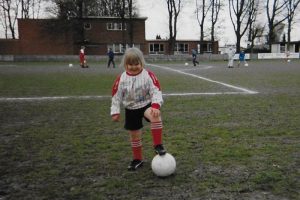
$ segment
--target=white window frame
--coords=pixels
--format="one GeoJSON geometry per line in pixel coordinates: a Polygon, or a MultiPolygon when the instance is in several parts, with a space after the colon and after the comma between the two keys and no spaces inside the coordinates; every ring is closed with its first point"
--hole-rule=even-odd
{"type": "MultiPolygon", "coordinates": [[[[203,53],[212,53],[212,43],[206,43],[202,44],[197,44],[200,45],[200,50],[202,49],[203,51],[203,53]]],[[[202,51],[198,51],[200,52],[202,51]]]]}
{"type": "Polygon", "coordinates": [[[175,52],[180,53],[188,53],[189,49],[189,44],[187,43],[175,43],[175,52]],[[182,51],[181,49],[181,44],[183,49],[182,51]]]}
{"type": "Polygon", "coordinates": [[[285,44],[281,44],[279,45],[280,47],[280,53],[285,53],[286,52],[286,48],[285,44]]]}
{"type": "Polygon", "coordinates": [[[106,24],[107,30],[114,31],[118,31],[127,30],[127,26],[125,22],[124,25],[124,27],[122,27],[122,23],[120,22],[109,22],[107,23],[106,24]]]}
{"type": "Polygon", "coordinates": [[[150,43],[149,46],[149,53],[152,54],[163,54],[164,52],[164,44],[160,43],[150,43]],[[158,48],[158,52],[157,50],[158,48]]]}
{"type": "Polygon", "coordinates": [[[87,22],[85,22],[84,25],[84,29],[87,30],[91,30],[92,28],[92,27],[91,23],[87,22]]]}
{"type": "MultiPolygon", "coordinates": [[[[107,49],[111,48],[112,49],[114,53],[120,53],[120,54],[124,53],[125,49],[123,48],[123,44],[119,43],[115,44],[115,43],[113,44],[109,44],[107,45],[107,49]]],[[[132,46],[140,49],[140,44],[133,44],[132,46]]],[[[126,48],[129,48],[129,44],[126,44],[126,48]]]]}

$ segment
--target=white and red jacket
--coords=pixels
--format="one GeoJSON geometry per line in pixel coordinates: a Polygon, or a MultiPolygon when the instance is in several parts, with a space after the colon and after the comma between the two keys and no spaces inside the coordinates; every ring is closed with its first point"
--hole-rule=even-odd
{"type": "Polygon", "coordinates": [[[85,58],[85,54],[84,49],[80,49],[79,56],[81,64],[82,63],[84,63],[85,58]]]}
{"type": "Polygon", "coordinates": [[[143,69],[139,74],[135,75],[128,74],[127,72],[123,72],[116,80],[113,86],[112,92],[112,96],[111,115],[120,114],[120,104],[122,103],[125,108],[130,109],[138,109],[143,107],[151,103],[151,107],[159,109],[163,102],[161,89],[160,84],[156,76],[150,71],[143,69]]]}

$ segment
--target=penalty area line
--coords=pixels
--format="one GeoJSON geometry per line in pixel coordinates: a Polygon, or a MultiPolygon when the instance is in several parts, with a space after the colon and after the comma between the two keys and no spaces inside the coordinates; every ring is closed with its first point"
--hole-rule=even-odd
{"type": "MultiPolygon", "coordinates": [[[[205,93],[177,93],[163,94],[163,96],[201,96],[199,95],[207,96],[222,95],[238,95],[249,94],[251,93],[243,92],[209,92],[205,93]]],[[[252,92],[251,94],[253,94],[252,92]]]]}
{"type": "Polygon", "coordinates": [[[110,96],[52,96],[48,96],[46,97],[16,97],[0,98],[0,101],[44,101],[59,100],[76,99],[99,99],[110,98],[110,96]]]}
{"type": "Polygon", "coordinates": [[[148,65],[159,68],[175,72],[186,75],[191,76],[195,78],[201,79],[206,81],[218,84],[231,88],[241,91],[242,91],[248,94],[255,94],[259,93],[257,91],[253,91],[248,89],[236,86],[229,84],[223,82],[217,81],[207,78],[193,74],[189,73],[179,70],[173,69],[169,67],[166,67],[153,64],[148,64],[148,65]]]}
{"type": "MultiPolygon", "coordinates": [[[[52,96],[42,97],[0,97],[0,102],[5,102],[24,101],[51,101],[64,100],[77,99],[81,100],[100,99],[109,99],[112,97],[107,95],[108,96],[103,95],[105,96],[56,96],[50,97],[52,96]]],[[[201,95],[205,96],[222,95],[239,95],[248,94],[250,93],[242,92],[208,92],[206,93],[164,93],[163,96],[197,96],[201,95]]]]}

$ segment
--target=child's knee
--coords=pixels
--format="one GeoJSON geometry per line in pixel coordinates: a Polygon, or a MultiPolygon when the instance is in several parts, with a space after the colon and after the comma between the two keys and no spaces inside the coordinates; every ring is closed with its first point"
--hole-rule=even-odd
{"type": "Polygon", "coordinates": [[[149,119],[151,123],[152,122],[157,122],[161,121],[161,117],[159,116],[157,117],[151,116],[151,119],[149,119]]]}
{"type": "Polygon", "coordinates": [[[129,131],[130,137],[133,139],[140,139],[142,134],[142,131],[140,130],[137,130],[133,131],[129,131]]]}

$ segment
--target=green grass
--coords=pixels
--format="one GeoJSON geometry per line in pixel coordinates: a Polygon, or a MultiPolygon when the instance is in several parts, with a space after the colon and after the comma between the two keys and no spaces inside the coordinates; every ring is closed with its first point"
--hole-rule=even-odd
{"type": "MultiPolygon", "coordinates": [[[[134,173],[126,171],[126,167],[131,158],[131,153],[128,134],[123,128],[123,114],[121,123],[113,123],[109,117],[110,98],[85,100],[75,99],[48,101],[0,101],[1,124],[0,145],[0,198],[17,199],[195,199],[297,199],[299,195],[299,167],[300,93],[299,88],[287,86],[298,84],[298,80],[289,78],[300,72],[293,68],[284,72],[291,76],[281,77],[282,71],[269,73],[256,71],[258,79],[265,73],[273,77],[266,76],[265,81],[281,79],[283,84],[275,87],[271,81],[270,86],[254,79],[250,84],[252,88],[259,88],[260,93],[255,95],[233,95],[165,97],[165,103],[162,108],[164,127],[164,139],[167,150],[175,156],[177,163],[176,175],[163,179],[157,177],[151,172],[150,162],[154,155],[151,143],[149,124],[145,123],[143,140],[145,165],[142,169],[134,173]],[[277,89],[286,87],[287,91],[277,89]]],[[[120,69],[114,71],[105,69],[104,65],[95,65],[96,69],[83,70],[63,68],[60,63],[17,63],[17,67],[0,67],[0,97],[91,95],[109,95],[112,84],[120,69]]],[[[165,93],[180,92],[193,92],[232,91],[232,90],[200,80],[195,80],[180,75],[152,69],[157,73],[165,93]]],[[[237,72],[246,77],[241,71],[233,71],[230,80],[246,87],[249,81],[235,76],[237,72]]],[[[205,72],[213,79],[221,77],[222,69],[213,73],[205,72]]],[[[264,70],[268,70],[268,66],[263,66],[264,70]]]]}

